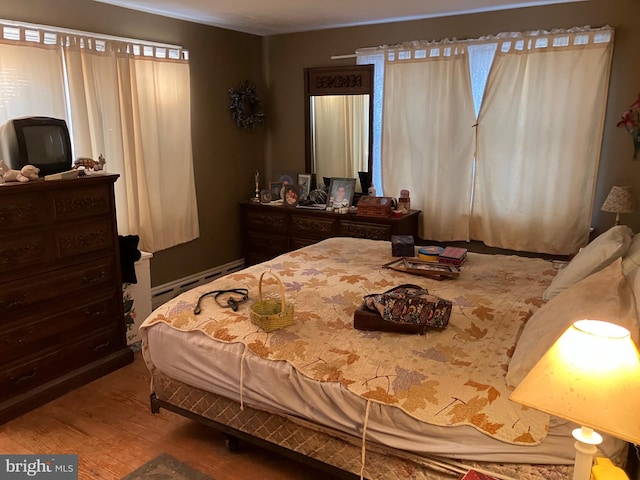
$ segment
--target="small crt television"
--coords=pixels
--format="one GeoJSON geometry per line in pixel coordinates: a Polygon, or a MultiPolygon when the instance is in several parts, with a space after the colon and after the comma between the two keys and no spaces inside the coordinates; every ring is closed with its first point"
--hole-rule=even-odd
{"type": "Polygon", "coordinates": [[[48,117],[33,117],[13,118],[2,126],[0,132],[0,159],[4,161],[9,168],[19,170],[26,165],[33,165],[40,169],[39,173],[40,177],[72,169],[72,156],[70,134],[65,120],[48,117]]]}

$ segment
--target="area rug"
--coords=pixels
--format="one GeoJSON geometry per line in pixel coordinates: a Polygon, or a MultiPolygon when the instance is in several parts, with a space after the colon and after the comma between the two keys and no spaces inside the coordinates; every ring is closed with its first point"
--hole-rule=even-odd
{"type": "Polygon", "coordinates": [[[206,475],[165,453],[164,453],[146,463],[136,470],[122,478],[121,480],[214,480],[210,476],[206,475]]]}

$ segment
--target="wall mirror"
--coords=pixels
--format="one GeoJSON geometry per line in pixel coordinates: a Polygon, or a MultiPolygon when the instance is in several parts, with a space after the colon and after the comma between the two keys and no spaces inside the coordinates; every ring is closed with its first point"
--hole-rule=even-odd
{"type": "Polygon", "coordinates": [[[353,66],[305,68],[305,167],[307,172],[315,174],[318,184],[322,184],[325,177],[356,178],[357,182],[356,191],[362,191],[360,180],[371,176],[360,172],[372,172],[372,163],[373,83],[373,65],[357,65],[353,66]]]}

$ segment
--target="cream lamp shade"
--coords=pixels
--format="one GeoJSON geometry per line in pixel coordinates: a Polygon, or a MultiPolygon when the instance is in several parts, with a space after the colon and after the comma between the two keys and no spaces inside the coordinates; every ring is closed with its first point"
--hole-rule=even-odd
{"type": "Polygon", "coordinates": [[[636,444],[640,443],[640,355],[627,330],[611,323],[593,320],[582,320],[575,323],[563,334],[516,388],[510,398],[519,403],[600,431],[636,444]]]}
{"type": "Polygon", "coordinates": [[[593,455],[602,439],[593,429],[636,444],[640,443],[640,355],[637,347],[632,340],[628,330],[612,323],[595,320],[580,320],[567,329],[522,381],[510,396],[513,401],[573,422],[583,426],[573,432],[576,442],[576,461],[574,469],[574,479],[588,479],[593,455]]]}
{"type": "Polygon", "coordinates": [[[616,225],[619,225],[619,217],[621,213],[633,213],[636,209],[636,203],[632,188],[631,186],[613,186],[601,208],[602,211],[607,212],[616,213],[616,225]]]}

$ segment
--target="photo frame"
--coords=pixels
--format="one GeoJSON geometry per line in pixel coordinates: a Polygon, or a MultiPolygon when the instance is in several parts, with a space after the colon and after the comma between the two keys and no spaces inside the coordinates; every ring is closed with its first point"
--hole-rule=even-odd
{"type": "Polygon", "coordinates": [[[344,178],[332,177],[330,183],[327,198],[327,207],[339,208],[344,207],[348,207],[352,206],[356,182],[355,178],[344,178]]]}
{"type": "Polygon", "coordinates": [[[299,195],[300,199],[308,197],[311,190],[312,183],[313,179],[313,174],[298,174],[297,179],[297,183],[299,186],[299,195]]]}
{"type": "Polygon", "coordinates": [[[282,193],[283,205],[290,207],[295,207],[298,203],[300,195],[299,194],[299,185],[284,185],[282,189],[282,193]]]}
{"type": "Polygon", "coordinates": [[[279,182],[270,182],[269,184],[269,188],[271,195],[272,202],[273,201],[281,199],[281,195],[283,186],[283,184],[280,180],[279,182]]]}
{"type": "Polygon", "coordinates": [[[264,189],[260,191],[260,198],[259,196],[260,203],[270,203],[272,198],[271,194],[271,190],[264,189]]]}
{"type": "Polygon", "coordinates": [[[297,174],[295,173],[289,173],[285,172],[278,175],[278,182],[280,182],[284,185],[291,185],[296,183],[297,174]]]}

